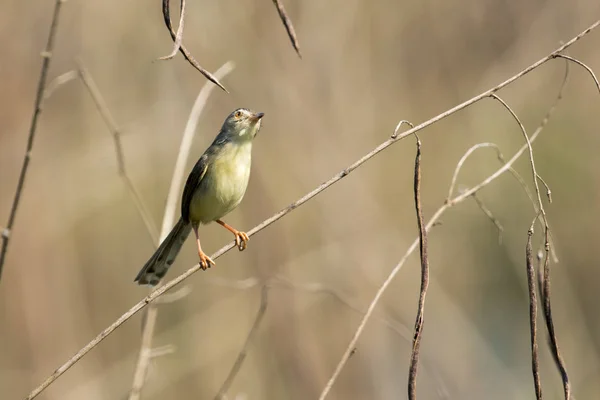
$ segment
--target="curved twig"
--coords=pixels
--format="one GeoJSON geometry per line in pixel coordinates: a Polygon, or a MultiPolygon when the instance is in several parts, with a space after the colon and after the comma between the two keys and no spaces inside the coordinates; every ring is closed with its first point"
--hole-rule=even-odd
{"type": "Polygon", "coordinates": [[[172,51],[169,55],[158,58],[161,60],[166,60],[174,58],[180,49],[183,37],[184,20],[185,12],[185,0],[180,0],[180,18],[177,33],[176,31],[176,36],[174,40],[174,45],[172,51]]]}
{"type": "MultiPolygon", "coordinates": [[[[186,48],[182,43],[179,47],[179,51],[183,54],[184,58],[202,74],[209,80],[218,86],[226,92],[229,93],[225,87],[221,84],[217,77],[212,74],[201,66],[186,48]]],[[[170,0],[162,0],[162,8],[164,21],[168,29],[172,39],[175,43],[177,40],[177,33],[173,30],[170,15],[170,0]]]]}

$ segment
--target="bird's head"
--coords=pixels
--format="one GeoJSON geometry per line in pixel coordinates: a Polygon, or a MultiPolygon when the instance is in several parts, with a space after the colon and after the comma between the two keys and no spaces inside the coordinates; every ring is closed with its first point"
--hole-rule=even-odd
{"type": "Polygon", "coordinates": [[[221,131],[222,134],[226,134],[228,139],[234,141],[242,140],[240,141],[252,140],[257,134],[261,125],[261,120],[264,115],[262,112],[255,112],[251,110],[243,108],[239,108],[231,113],[224,121],[221,131]]]}

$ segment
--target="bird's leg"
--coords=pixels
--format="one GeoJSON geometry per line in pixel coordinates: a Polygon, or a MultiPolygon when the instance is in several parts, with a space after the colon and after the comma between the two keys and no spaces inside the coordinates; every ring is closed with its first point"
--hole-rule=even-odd
{"type": "Polygon", "coordinates": [[[244,232],[239,231],[234,228],[223,221],[217,218],[216,222],[218,223],[228,230],[234,234],[235,238],[235,242],[240,252],[247,248],[247,242],[249,239],[248,235],[244,232]]]}
{"type": "Polygon", "coordinates": [[[205,270],[210,267],[211,264],[215,266],[215,262],[207,255],[202,250],[199,236],[198,231],[198,225],[194,224],[193,223],[193,228],[196,238],[196,239],[200,261],[200,265],[203,270],[205,270]]]}

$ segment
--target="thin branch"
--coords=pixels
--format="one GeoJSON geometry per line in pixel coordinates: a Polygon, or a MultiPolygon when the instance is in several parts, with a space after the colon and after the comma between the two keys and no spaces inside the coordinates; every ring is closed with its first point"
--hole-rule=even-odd
{"type": "Polygon", "coordinates": [[[183,37],[184,19],[185,11],[185,0],[180,0],[180,18],[178,28],[174,42],[174,45],[172,51],[169,55],[158,58],[161,60],[166,60],[174,58],[177,53],[178,53],[181,46],[182,41],[183,37]]]}
{"type": "MultiPolygon", "coordinates": [[[[319,400],[324,400],[332,387],[348,359],[351,351],[356,345],[367,323],[380,299],[408,258],[415,251],[420,241],[418,237],[411,245],[380,287],[375,295],[345,351],[340,360],[334,372],[320,395],[319,400]]],[[[517,159],[528,149],[528,145],[523,145],[504,165],[491,175],[478,184],[464,191],[451,200],[446,200],[442,206],[436,211],[428,222],[425,230],[428,232],[433,226],[437,224],[440,217],[450,208],[463,201],[489,184],[505,172],[510,170],[517,159]]],[[[542,122],[530,138],[530,142],[534,142],[544,128],[561,97],[558,97],[544,118],[542,122]]]]}
{"type": "Polygon", "coordinates": [[[407,120],[401,120],[396,126],[394,131],[392,135],[391,136],[392,139],[396,139],[398,135],[398,132],[402,125],[405,124],[409,126],[411,127],[409,128],[414,128],[414,125],[410,122],[407,120]]]}
{"type": "Polygon", "coordinates": [[[490,96],[502,104],[515,120],[519,127],[526,141],[529,154],[529,162],[530,162],[534,185],[539,209],[544,221],[545,229],[548,229],[548,224],[545,211],[541,197],[538,181],[540,179],[536,169],[533,153],[533,149],[528,135],[524,126],[517,115],[507,103],[494,93],[491,93],[490,96]]]}
{"type": "Polygon", "coordinates": [[[421,143],[417,136],[417,153],[415,161],[414,188],[414,195],[419,235],[421,267],[421,283],[417,314],[414,331],[413,342],[409,371],[408,390],[408,396],[410,400],[416,400],[416,381],[419,357],[420,346],[424,320],[424,306],[426,294],[429,282],[429,269],[427,239],[427,233],[424,227],[421,200],[421,169],[420,165],[421,159],[421,143]]]}
{"type": "Polygon", "coordinates": [[[300,58],[302,57],[298,40],[291,20],[288,16],[283,5],[280,0],[273,0],[274,5],[277,9],[279,16],[285,28],[292,45],[300,58]]]}
{"type": "Polygon", "coordinates": [[[539,372],[538,347],[537,340],[537,302],[535,286],[535,270],[533,264],[532,246],[531,244],[533,233],[533,224],[535,224],[535,218],[529,231],[526,246],[526,259],[527,275],[529,302],[530,331],[531,343],[532,371],[536,396],[538,400],[542,400],[542,390],[539,372]]]}
{"type": "Polygon", "coordinates": [[[40,75],[38,82],[34,104],[33,114],[31,119],[26,149],[20,173],[7,224],[2,235],[2,247],[0,251],[0,280],[1,278],[10,239],[24,187],[29,166],[39,118],[42,111],[42,105],[46,88],[47,77],[51,59],[53,54],[55,38],[58,27],[60,13],[64,0],[56,0],[46,46],[44,50],[41,54],[43,59],[40,75]]]}
{"type": "Polygon", "coordinates": [[[256,315],[255,320],[249,332],[245,342],[228,375],[214,399],[217,400],[225,399],[226,394],[235,378],[240,370],[245,359],[249,348],[253,343],[257,331],[260,326],[266,311],[268,303],[268,298],[269,284],[262,285],[261,294],[261,299],[259,309],[256,315]]]}
{"type": "Polygon", "coordinates": [[[496,227],[498,231],[499,240],[499,244],[502,244],[502,237],[504,229],[500,222],[486,206],[475,192],[472,196],[478,206],[481,210],[492,222],[496,227]]]}
{"type": "MultiPolygon", "coordinates": [[[[225,87],[220,83],[219,79],[201,66],[200,65],[186,48],[183,44],[180,44],[179,51],[183,54],[184,58],[202,74],[210,81],[217,85],[226,92],[229,93],[225,87]]],[[[175,43],[177,40],[177,33],[173,30],[170,15],[170,0],[162,0],[162,9],[163,13],[164,21],[168,29],[172,39],[175,43]]]]}
{"type": "MultiPolygon", "coordinates": [[[[553,55],[561,52],[589,33],[600,25],[600,19],[584,31],[548,55],[496,86],[442,113],[399,135],[395,138],[390,138],[349,166],[299,199],[251,229],[247,233],[250,237],[259,232],[302,205],[339,181],[347,176],[353,171],[391,145],[487,97],[492,93],[512,83],[554,57],[553,55]]],[[[126,321],[161,295],[200,270],[201,265],[197,264],[165,284],[157,288],[127,311],[57,369],[50,376],[31,392],[27,398],[29,400],[37,396],[53,382],[76,363],[92,349],[126,321]]],[[[501,168],[494,174],[478,185],[453,199],[445,205],[441,212],[454,203],[463,200],[509,169],[513,162],[509,161],[506,165],[501,168]]],[[[230,242],[215,253],[210,257],[214,260],[234,248],[236,242],[230,242]]],[[[364,318],[365,322],[370,316],[381,294],[379,294],[374,301],[364,318]]],[[[436,222],[440,215],[434,215],[428,224],[427,230],[436,222]]],[[[402,261],[392,272],[391,281],[404,262],[402,261]]],[[[518,158],[527,148],[523,146],[513,158],[518,158]]],[[[534,139],[541,130],[539,127],[530,140],[534,139]]],[[[382,285],[382,294],[389,283],[382,285]]],[[[418,241],[413,244],[416,249],[418,241]]]]}
{"type": "Polygon", "coordinates": [[[169,304],[180,300],[188,296],[192,291],[191,287],[189,285],[185,285],[174,292],[165,294],[155,301],[155,304],[169,304]]]}
{"type": "MultiPolygon", "coordinates": [[[[160,240],[157,245],[165,239],[174,225],[178,201],[185,176],[185,168],[198,122],[201,114],[214,87],[208,83],[203,86],[198,95],[188,118],[181,142],[167,198],[161,229],[160,240]]],[[[154,305],[148,309],[143,327],[140,352],[138,357],[131,390],[128,400],[136,400],[140,398],[151,357],[152,342],[158,314],[158,308],[154,305]]],[[[226,62],[214,75],[222,79],[233,70],[234,66],[232,62],[226,62]]]]}
{"type": "Polygon", "coordinates": [[[552,203],[552,194],[551,190],[549,186],[542,177],[538,174],[536,176],[539,181],[542,182],[542,183],[546,189],[546,195],[548,199],[549,203],[552,203]]]}
{"type": "Polygon", "coordinates": [[[465,153],[461,158],[457,164],[451,180],[451,182],[446,200],[448,203],[452,197],[457,180],[459,174],[465,162],[470,156],[473,152],[481,148],[491,147],[496,150],[497,154],[501,154],[499,148],[495,143],[489,143],[480,143],[475,145],[468,149],[465,153]]]}
{"type": "Polygon", "coordinates": [[[72,70],[67,72],[60,75],[52,80],[46,87],[43,100],[47,100],[54,92],[65,84],[73,80],[78,78],[78,74],[76,70],[72,70]]]}
{"type": "Polygon", "coordinates": [[[118,174],[124,182],[140,216],[152,241],[156,242],[158,235],[157,229],[153,222],[151,215],[144,203],[140,194],[127,173],[121,139],[121,132],[104,99],[99,89],[91,75],[81,60],[78,60],[78,73],[84,85],[91,97],[97,109],[104,121],[113,139],[117,162],[118,174]]]}
{"type": "Polygon", "coordinates": [[[591,76],[599,92],[600,92],[600,83],[593,70],[584,63],[572,57],[562,54],[555,54],[554,57],[557,58],[562,58],[568,60],[577,64],[583,67],[591,76]]]}

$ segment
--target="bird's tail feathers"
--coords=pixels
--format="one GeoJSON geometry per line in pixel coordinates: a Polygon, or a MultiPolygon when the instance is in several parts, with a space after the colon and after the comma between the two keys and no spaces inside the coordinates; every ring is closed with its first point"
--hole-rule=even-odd
{"type": "Polygon", "coordinates": [[[154,286],[165,276],[169,268],[176,258],[191,230],[191,224],[185,222],[180,218],[177,223],[153,255],[139,272],[134,281],[141,285],[146,284],[154,286]]]}

